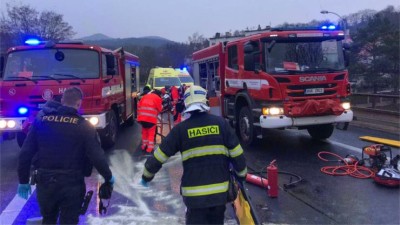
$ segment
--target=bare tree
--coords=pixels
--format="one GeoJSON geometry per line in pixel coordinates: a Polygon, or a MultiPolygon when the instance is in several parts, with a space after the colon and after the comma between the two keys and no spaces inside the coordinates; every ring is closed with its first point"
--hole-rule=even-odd
{"type": "Polygon", "coordinates": [[[208,46],[208,40],[202,35],[197,32],[195,32],[195,33],[188,37],[189,43],[189,44],[192,48],[195,51],[203,48],[208,46]]]}
{"type": "Polygon", "coordinates": [[[0,34],[2,39],[11,37],[14,40],[12,44],[17,45],[22,44],[25,39],[29,37],[36,37],[45,40],[59,41],[71,38],[75,34],[72,27],[67,22],[63,21],[63,15],[50,11],[44,11],[40,13],[35,9],[28,5],[14,6],[7,4],[6,16],[4,13],[0,19],[0,26],[1,30],[0,34]]]}

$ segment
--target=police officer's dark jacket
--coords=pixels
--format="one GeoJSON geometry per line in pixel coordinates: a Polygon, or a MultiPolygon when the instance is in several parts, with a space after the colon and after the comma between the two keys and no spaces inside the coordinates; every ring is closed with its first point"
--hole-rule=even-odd
{"type": "Polygon", "coordinates": [[[35,166],[39,169],[54,171],[74,171],[76,176],[83,178],[86,163],[85,158],[89,158],[91,162],[101,175],[107,180],[111,179],[112,174],[105,159],[104,152],[101,148],[98,140],[96,131],[92,125],[77,113],[76,109],[64,106],[60,106],[55,110],[42,111],[40,116],[38,116],[32,125],[26,139],[23,144],[19,158],[18,174],[20,183],[24,184],[28,183],[32,158],[35,156],[36,161],[35,166]]]}
{"type": "Polygon", "coordinates": [[[195,113],[188,119],[175,126],[155,151],[153,156],[146,161],[142,178],[146,181],[150,181],[168,159],[176,153],[180,151],[183,165],[183,173],[181,185],[181,194],[185,203],[188,208],[203,208],[227,204],[229,181],[230,174],[229,171],[229,162],[231,162],[238,176],[244,178],[247,172],[243,150],[237,138],[227,122],[223,118],[205,113],[195,113]]]}

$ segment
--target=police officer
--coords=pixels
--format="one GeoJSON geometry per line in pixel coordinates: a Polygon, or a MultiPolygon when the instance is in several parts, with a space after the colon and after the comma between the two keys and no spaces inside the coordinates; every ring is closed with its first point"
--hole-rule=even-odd
{"type": "Polygon", "coordinates": [[[230,184],[230,178],[229,165],[232,165],[238,178],[243,181],[247,172],[243,150],[237,138],[227,122],[223,118],[214,115],[208,114],[209,108],[206,103],[206,90],[198,86],[191,86],[184,94],[185,99],[184,101],[186,108],[185,113],[190,113],[191,117],[175,126],[154,152],[153,156],[146,160],[141,182],[145,186],[153,179],[155,175],[166,161],[177,152],[181,153],[183,164],[183,173],[181,187],[181,193],[184,202],[187,208],[186,215],[186,224],[224,224],[224,214],[229,197],[228,192],[230,184]]]}
{"type": "Polygon", "coordinates": [[[114,183],[115,179],[108,165],[103,151],[97,138],[97,133],[93,126],[77,113],[81,105],[83,96],[82,92],[78,87],[73,87],[65,90],[61,100],[62,105],[54,110],[42,110],[42,115],[38,116],[32,125],[25,141],[22,147],[19,158],[18,171],[19,180],[18,195],[26,199],[30,193],[29,177],[32,160],[35,156],[35,169],[37,189],[37,197],[41,213],[43,217],[43,224],[56,224],[58,219],[60,224],[78,224],[80,212],[86,189],[84,179],[85,174],[90,175],[91,169],[88,159],[104,178],[106,182],[114,183]],[[90,168],[89,174],[86,168],[90,168]]]}
{"type": "Polygon", "coordinates": [[[155,135],[157,127],[156,127],[158,115],[162,110],[162,106],[161,91],[155,90],[147,94],[142,97],[138,104],[138,116],[137,120],[142,126],[142,143],[141,148],[144,153],[151,153],[154,148],[155,135]]]}

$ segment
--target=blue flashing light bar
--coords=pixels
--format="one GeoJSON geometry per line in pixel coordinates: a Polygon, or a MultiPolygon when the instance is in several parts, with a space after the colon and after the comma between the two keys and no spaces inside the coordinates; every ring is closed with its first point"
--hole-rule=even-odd
{"type": "Polygon", "coordinates": [[[34,38],[30,39],[29,39],[25,41],[25,44],[33,46],[38,45],[42,42],[37,39],[32,39],[34,38]]]}
{"type": "Polygon", "coordinates": [[[18,109],[18,113],[21,115],[25,115],[28,111],[28,108],[26,107],[19,107],[18,109]]]}
{"type": "Polygon", "coordinates": [[[182,66],[180,69],[184,71],[187,71],[187,67],[186,66],[182,66]]]}
{"type": "Polygon", "coordinates": [[[324,30],[335,30],[336,28],[336,26],[334,25],[325,25],[321,26],[321,29],[324,30]]]}
{"type": "Polygon", "coordinates": [[[329,25],[328,28],[330,30],[335,30],[336,28],[336,26],[334,25],[329,25]]]}

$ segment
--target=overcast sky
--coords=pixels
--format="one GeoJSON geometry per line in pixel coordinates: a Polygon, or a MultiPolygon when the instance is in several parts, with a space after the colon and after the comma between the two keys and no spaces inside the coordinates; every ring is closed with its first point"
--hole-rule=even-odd
{"type": "Polygon", "coordinates": [[[400,0],[168,0],[35,0],[0,0],[1,12],[5,12],[6,3],[14,4],[28,4],[39,11],[48,10],[64,15],[64,20],[70,24],[76,33],[75,38],[87,36],[97,33],[101,33],[114,38],[153,36],[158,36],[179,42],[187,42],[189,36],[197,32],[207,38],[211,37],[217,32],[241,30],[248,28],[264,27],[268,25],[275,26],[287,22],[291,23],[308,22],[314,19],[321,20],[326,19],[337,21],[338,17],[332,14],[320,14],[320,10],[328,10],[343,16],[366,9],[382,10],[389,5],[399,7],[400,0]]]}

